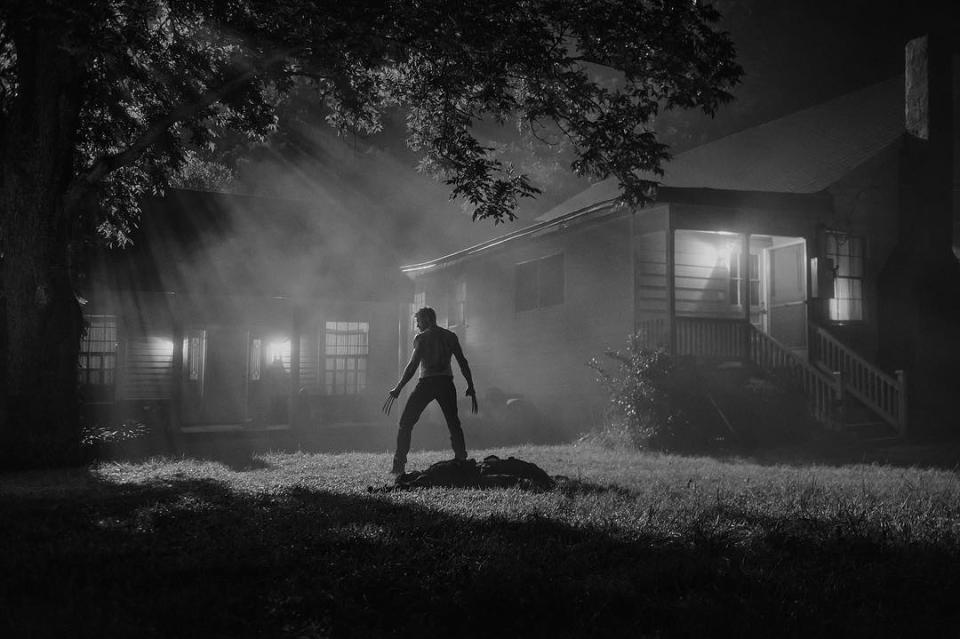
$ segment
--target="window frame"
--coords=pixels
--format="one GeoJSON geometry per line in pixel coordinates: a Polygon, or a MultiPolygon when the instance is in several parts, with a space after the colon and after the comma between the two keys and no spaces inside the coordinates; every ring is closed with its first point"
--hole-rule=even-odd
{"type": "Polygon", "coordinates": [[[326,320],[323,325],[322,356],[322,377],[320,381],[320,390],[325,396],[346,397],[361,395],[366,391],[369,374],[370,321],[357,320],[326,320]],[[357,337],[355,344],[350,338],[357,337]],[[342,381],[339,376],[342,370],[342,381]]]}
{"type": "Polygon", "coordinates": [[[564,251],[558,251],[547,255],[536,258],[515,263],[514,276],[514,309],[516,313],[523,313],[565,304],[566,300],[566,263],[564,251]],[[551,275],[557,274],[558,282],[553,282],[554,287],[547,289],[544,273],[551,275]],[[553,260],[559,260],[559,268],[545,269],[546,265],[553,260]],[[559,295],[545,299],[546,294],[552,291],[559,295]],[[528,278],[527,282],[524,277],[528,278]]]}
{"type": "Polygon", "coordinates": [[[866,322],[864,289],[866,266],[866,240],[864,236],[828,228],[824,234],[824,256],[831,266],[833,285],[832,296],[828,299],[827,318],[832,323],[845,324],[866,322]],[[846,295],[841,296],[841,289],[845,289],[846,295]],[[847,250],[840,251],[845,245],[847,250]]]}
{"type": "Polygon", "coordinates": [[[83,315],[86,327],[80,343],[77,364],[77,373],[78,385],[102,398],[114,396],[117,386],[117,376],[119,369],[119,323],[117,315],[107,314],[83,315]],[[92,358],[98,358],[98,365],[90,366],[92,358]],[[103,349],[91,349],[95,345],[103,346],[103,349]],[[102,337],[94,331],[103,331],[102,337]],[[95,374],[98,381],[92,381],[95,374]]]}
{"type": "MultiPolygon", "coordinates": [[[[739,251],[733,251],[730,255],[728,269],[729,274],[728,297],[731,305],[743,307],[742,293],[743,275],[741,271],[741,260],[743,253],[739,251]]],[[[750,288],[750,308],[759,308],[761,304],[760,254],[749,252],[748,257],[748,277],[747,281],[750,288]]]]}

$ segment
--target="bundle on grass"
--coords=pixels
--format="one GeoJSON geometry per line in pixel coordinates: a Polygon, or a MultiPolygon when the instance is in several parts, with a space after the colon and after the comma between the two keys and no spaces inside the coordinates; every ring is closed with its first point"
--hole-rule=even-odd
{"type": "Polygon", "coordinates": [[[386,492],[405,489],[439,487],[472,488],[517,487],[532,490],[548,490],[554,487],[556,483],[546,472],[533,463],[511,457],[503,460],[495,455],[488,455],[479,465],[474,459],[441,461],[433,464],[423,471],[412,471],[399,476],[394,484],[375,489],[368,486],[368,492],[386,492]]]}

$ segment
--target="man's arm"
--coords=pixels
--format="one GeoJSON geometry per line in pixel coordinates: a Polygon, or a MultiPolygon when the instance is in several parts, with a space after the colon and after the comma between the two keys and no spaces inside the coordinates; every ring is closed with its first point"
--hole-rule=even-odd
{"type": "Polygon", "coordinates": [[[468,385],[465,395],[471,397],[471,409],[474,414],[478,413],[478,404],[471,371],[469,365],[460,345],[459,340],[455,337],[453,353],[457,361],[462,373],[466,380],[468,385]]]}
{"type": "Polygon", "coordinates": [[[416,372],[421,360],[420,343],[419,339],[414,341],[414,349],[410,360],[405,368],[400,381],[397,384],[389,393],[392,397],[397,397],[401,390],[416,372]]]}
{"type": "Polygon", "coordinates": [[[459,339],[455,341],[453,350],[453,354],[457,361],[461,371],[468,384],[467,395],[470,395],[475,393],[471,369],[459,343],[459,339]]]}

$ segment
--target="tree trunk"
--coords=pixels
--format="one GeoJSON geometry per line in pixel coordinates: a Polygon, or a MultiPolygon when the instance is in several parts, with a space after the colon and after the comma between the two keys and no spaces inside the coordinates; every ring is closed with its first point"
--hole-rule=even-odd
{"type": "Polygon", "coordinates": [[[61,44],[65,41],[40,21],[12,34],[17,50],[18,94],[4,124],[3,147],[0,151],[0,241],[2,280],[0,314],[3,330],[0,340],[0,385],[3,389],[0,410],[0,468],[65,465],[80,462],[79,403],[77,387],[77,360],[83,320],[73,288],[70,253],[73,227],[72,212],[66,210],[64,197],[72,179],[80,109],[81,66],[61,44]]]}

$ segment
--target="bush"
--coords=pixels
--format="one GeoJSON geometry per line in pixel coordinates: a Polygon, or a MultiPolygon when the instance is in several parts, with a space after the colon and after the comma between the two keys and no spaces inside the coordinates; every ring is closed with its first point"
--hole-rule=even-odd
{"type": "Polygon", "coordinates": [[[623,442],[626,435],[636,447],[669,450],[700,448],[710,444],[713,427],[708,400],[703,390],[703,384],[692,358],[672,356],[662,348],[647,348],[637,334],[629,336],[625,350],[606,350],[604,361],[594,357],[589,364],[598,374],[597,381],[608,390],[610,398],[609,413],[603,429],[614,431],[598,439],[623,442]]]}

